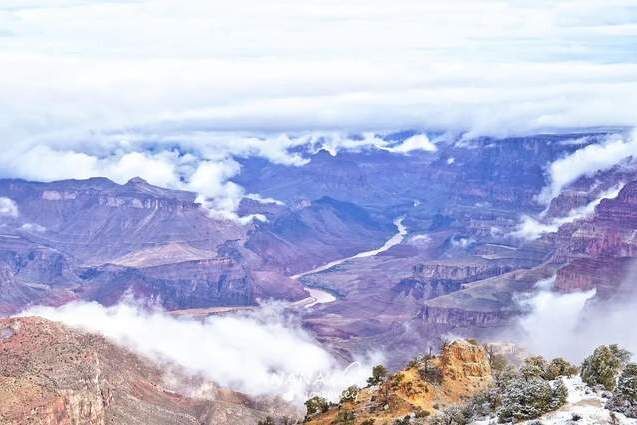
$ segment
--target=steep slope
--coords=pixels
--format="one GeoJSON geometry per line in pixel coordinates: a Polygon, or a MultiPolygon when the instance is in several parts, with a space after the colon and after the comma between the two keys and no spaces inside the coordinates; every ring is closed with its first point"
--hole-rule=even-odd
{"type": "Polygon", "coordinates": [[[0,319],[0,423],[8,425],[39,424],[55,425],[69,424],[116,424],[120,425],[146,424],[150,425],[253,424],[267,414],[244,396],[217,388],[209,383],[183,378],[181,383],[178,371],[171,375],[171,385],[165,381],[168,364],[161,367],[108,342],[104,338],[70,329],[57,323],[34,317],[0,319]],[[189,397],[179,392],[182,387],[194,392],[199,387],[208,389],[200,392],[200,398],[189,397]]]}
{"type": "Polygon", "coordinates": [[[557,247],[554,261],[568,263],[557,273],[556,288],[564,292],[596,288],[600,297],[608,298],[614,295],[619,289],[633,258],[637,257],[637,181],[631,181],[624,186],[615,199],[605,199],[596,207],[595,212],[591,217],[562,227],[553,237],[557,247]]]}
{"type": "Polygon", "coordinates": [[[451,405],[456,404],[489,387],[493,382],[488,356],[483,347],[459,340],[446,345],[438,357],[414,362],[408,367],[398,372],[378,385],[372,385],[359,391],[353,400],[347,400],[323,413],[310,418],[309,424],[326,424],[339,423],[337,418],[346,411],[356,419],[354,423],[359,424],[372,420],[377,424],[390,423],[416,413],[423,417],[451,405]]]}
{"type": "Polygon", "coordinates": [[[195,194],[155,187],[139,179],[133,179],[123,186],[102,177],[85,180],[71,180],[48,183],[27,182],[19,180],[0,180],[0,195],[16,202],[20,214],[15,220],[21,224],[18,232],[36,243],[54,247],[87,265],[106,263],[137,250],[168,242],[183,241],[197,248],[212,251],[220,244],[228,240],[241,238],[245,230],[233,223],[210,220],[195,200],[195,194]]]}
{"type": "Polygon", "coordinates": [[[256,225],[256,230],[250,234],[246,247],[259,254],[268,265],[281,268],[291,275],[308,270],[335,259],[349,256],[361,251],[381,245],[395,231],[393,224],[372,218],[366,210],[355,204],[327,197],[323,197],[314,201],[302,200],[290,210],[284,211],[273,217],[269,222],[256,225]]]}

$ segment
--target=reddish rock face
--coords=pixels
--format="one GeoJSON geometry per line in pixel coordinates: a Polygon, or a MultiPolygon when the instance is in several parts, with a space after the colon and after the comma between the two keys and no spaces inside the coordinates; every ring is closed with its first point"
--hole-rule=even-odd
{"type": "Polygon", "coordinates": [[[0,319],[0,423],[7,425],[39,424],[56,425],[86,424],[91,425],[120,424],[124,425],[144,423],[160,425],[225,424],[253,424],[267,415],[243,395],[220,389],[213,385],[171,375],[184,380],[180,383],[165,384],[162,369],[150,361],[107,342],[104,338],[70,329],[57,323],[37,318],[0,319]],[[193,389],[202,384],[208,384],[205,398],[197,399],[175,392],[182,385],[193,389]]]}
{"type": "Polygon", "coordinates": [[[488,354],[482,346],[464,341],[458,340],[445,345],[438,356],[432,356],[425,359],[412,359],[407,366],[385,381],[377,385],[370,386],[359,391],[355,399],[334,406],[307,419],[309,425],[330,425],[339,423],[338,412],[350,411],[355,412],[357,423],[368,423],[387,424],[398,423],[414,411],[420,409],[433,413],[441,405],[451,405],[456,404],[490,387],[494,383],[488,354]],[[439,381],[432,382],[422,371],[434,367],[439,373],[439,381]]]}
{"type": "Polygon", "coordinates": [[[554,237],[556,249],[553,259],[556,263],[567,263],[558,272],[555,286],[558,290],[567,292],[597,288],[599,297],[608,298],[613,294],[622,282],[629,267],[637,255],[637,180],[625,185],[616,199],[603,199],[591,217],[562,227],[554,237]]]}

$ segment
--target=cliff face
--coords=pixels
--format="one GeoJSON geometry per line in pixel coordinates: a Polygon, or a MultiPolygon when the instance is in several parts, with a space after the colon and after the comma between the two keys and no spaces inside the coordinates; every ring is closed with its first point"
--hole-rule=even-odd
{"type": "Polygon", "coordinates": [[[299,283],[285,277],[331,260],[376,247],[395,231],[392,225],[371,216],[365,209],[353,204],[325,197],[312,201],[296,202],[289,206],[259,203],[249,199],[242,203],[240,214],[260,213],[268,217],[268,222],[244,226],[234,222],[213,219],[195,201],[195,193],[158,188],[136,178],[121,186],[105,178],[44,183],[0,179],[0,197],[9,198],[17,207],[17,214],[0,217],[0,284],[5,290],[0,296],[0,312],[15,312],[30,304],[42,303],[56,304],[75,299],[91,299],[107,304],[117,302],[124,293],[170,309],[254,305],[258,299],[272,298],[296,301],[308,296],[299,283]]]}
{"type": "Polygon", "coordinates": [[[174,391],[163,380],[162,369],[149,361],[111,344],[100,337],[72,330],[56,323],[37,318],[0,319],[0,351],[2,358],[0,365],[0,423],[8,425],[36,424],[57,425],[85,424],[90,425],[121,424],[185,425],[202,424],[253,424],[266,415],[243,396],[210,386],[203,399],[191,398],[174,391]]]}
{"type": "Polygon", "coordinates": [[[615,199],[603,199],[591,217],[562,227],[554,237],[556,247],[554,261],[568,264],[558,271],[555,287],[564,292],[597,288],[600,296],[605,297],[611,296],[623,280],[631,259],[637,256],[637,180],[625,185],[615,199]]]}
{"type": "Polygon", "coordinates": [[[0,180],[0,195],[15,200],[19,210],[19,216],[15,218],[19,229],[16,233],[42,245],[51,246],[70,255],[82,264],[97,264],[111,261],[121,256],[150,246],[173,241],[191,241],[197,248],[211,250],[225,241],[240,238],[245,231],[235,224],[211,221],[195,201],[193,193],[164,189],[149,185],[140,179],[133,179],[123,186],[102,178],[78,181],[73,180],[48,183],[25,182],[20,180],[0,180]]]}
{"type": "Polygon", "coordinates": [[[555,271],[555,267],[547,266],[542,266],[530,269],[515,271],[480,281],[468,286],[463,290],[429,300],[425,302],[418,316],[425,326],[435,326],[440,332],[467,330],[471,333],[482,328],[492,328],[506,326],[514,316],[520,314],[519,306],[514,299],[515,293],[527,293],[532,290],[536,283],[540,280],[551,277],[555,271]]]}
{"type": "Polygon", "coordinates": [[[228,240],[241,239],[246,231],[236,224],[212,221],[195,202],[194,194],[151,186],[140,179],[133,179],[123,186],[102,178],[78,181],[73,180],[48,183],[27,182],[20,180],[0,180],[0,196],[11,199],[17,206],[17,215],[3,218],[0,240],[0,266],[4,277],[0,283],[5,290],[0,297],[0,311],[15,312],[30,304],[58,304],[75,299],[96,299],[106,304],[117,302],[124,293],[147,296],[147,300],[169,308],[173,306],[189,306],[195,298],[208,305],[231,303],[242,305],[254,303],[251,286],[253,282],[249,274],[217,252],[228,240]],[[212,266],[204,262],[177,277],[167,273],[165,277],[148,266],[166,265],[203,259],[215,262],[212,266]],[[114,263],[119,266],[105,266],[114,263]]]}
{"type": "Polygon", "coordinates": [[[425,305],[420,314],[421,319],[427,324],[449,329],[458,328],[484,328],[502,326],[505,321],[514,315],[511,313],[496,311],[473,311],[468,308],[453,308],[441,306],[433,306],[425,305]]]}
{"type": "Polygon", "coordinates": [[[387,378],[382,384],[363,388],[353,401],[346,401],[322,414],[311,418],[309,424],[331,424],[340,412],[349,412],[353,414],[357,423],[362,423],[366,420],[374,420],[376,424],[391,423],[413,413],[425,411],[434,414],[440,409],[458,402],[488,388],[493,382],[488,357],[484,347],[459,340],[444,346],[439,356],[426,360],[415,361],[408,367],[387,378]]]}
{"type": "Polygon", "coordinates": [[[413,276],[403,279],[394,287],[395,291],[406,295],[410,295],[416,298],[425,300],[449,294],[464,288],[465,284],[481,281],[496,276],[503,275],[516,269],[526,267],[536,263],[531,260],[499,259],[490,260],[479,256],[452,260],[436,260],[418,264],[413,267],[413,276]]]}
{"type": "Polygon", "coordinates": [[[83,299],[97,301],[105,305],[116,304],[123,296],[131,296],[142,302],[159,305],[170,310],[222,306],[240,306],[253,305],[257,302],[253,294],[255,282],[250,272],[230,259],[211,259],[184,262],[139,269],[108,265],[85,270],[81,275],[87,282],[74,292],[83,299]]]}

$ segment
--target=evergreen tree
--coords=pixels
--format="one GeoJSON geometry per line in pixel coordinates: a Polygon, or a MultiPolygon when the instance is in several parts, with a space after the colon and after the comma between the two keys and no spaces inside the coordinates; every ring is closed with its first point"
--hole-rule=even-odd
{"type": "Polygon", "coordinates": [[[633,418],[637,418],[637,364],[633,363],[629,363],[622,372],[619,378],[617,386],[614,391],[611,400],[606,404],[608,409],[622,413],[627,416],[633,418]]]}
{"type": "Polygon", "coordinates": [[[608,390],[613,390],[616,385],[619,373],[630,357],[630,353],[614,344],[607,346],[601,346],[595,349],[592,355],[585,359],[582,365],[580,374],[583,381],[591,386],[601,385],[608,390]]]}

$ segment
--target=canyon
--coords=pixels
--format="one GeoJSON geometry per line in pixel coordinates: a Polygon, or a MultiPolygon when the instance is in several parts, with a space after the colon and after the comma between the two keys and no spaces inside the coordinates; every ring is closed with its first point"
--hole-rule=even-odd
{"type": "MultiPolygon", "coordinates": [[[[595,289],[594,303],[614,303],[634,296],[634,287],[628,279],[637,250],[637,169],[630,159],[613,167],[578,176],[545,204],[537,197],[551,184],[548,165],[592,144],[602,143],[609,134],[602,133],[539,135],[502,139],[440,140],[434,150],[400,154],[372,147],[333,154],[324,150],[298,151],[309,159],[305,165],[283,165],[252,157],[238,158],[242,170],[232,181],[256,196],[244,197],[236,212],[241,216],[258,215],[263,218],[246,223],[216,218],[197,200],[197,193],[154,186],[137,177],[121,185],[105,178],[43,182],[0,178],[0,196],[16,208],[0,215],[0,315],[8,317],[37,305],[59,306],[76,301],[95,302],[107,306],[125,302],[197,318],[256,310],[270,303],[279,303],[322,345],[345,364],[363,353],[382,352],[390,369],[398,369],[417,354],[437,346],[448,334],[487,339],[510,327],[525,311],[519,300],[537,291],[536,282],[555,277],[554,291],[565,293],[595,289]],[[520,231],[525,223],[533,225],[534,232],[520,231]]],[[[87,394],[87,407],[76,407],[64,391],[24,387],[36,404],[48,400],[66,416],[87,410],[102,418],[108,415],[98,393],[87,394]]],[[[38,326],[63,339],[68,331],[37,319],[6,319],[5,330],[23,321],[29,337],[39,338],[38,326]]],[[[170,399],[186,415],[214,409],[200,400],[170,399]]],[[[382,136],[397,144],[416,133],[405,132],[382,136]]],[[[263,410],[248,403],[246,413],[251,420],[263,416],[263,410]]],[[[25,357],[5,339],[5,350],[12,359],[25,357]]],[[[157,399],[155,381],[148,396],[157,399]]],[[[5,379],[20,379],[13,370],[5,379]]]]}

